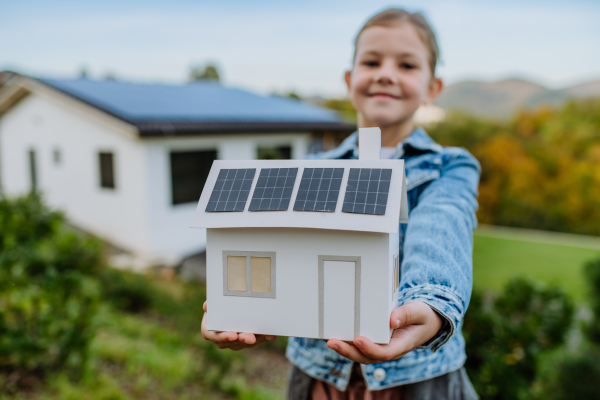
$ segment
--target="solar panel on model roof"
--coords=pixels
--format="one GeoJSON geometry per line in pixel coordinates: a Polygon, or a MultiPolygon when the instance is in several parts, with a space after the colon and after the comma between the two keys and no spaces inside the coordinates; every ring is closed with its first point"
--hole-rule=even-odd
{"type": "Polygon", "coordinates": [[[294,211],[335,212],[337,201],[344,172],[344,168],[305,168],[302,177],[294,206],[294,211]]]}
{"type": "Polygon", "coordinates": [[[385,215],[391,179],[392,169],[365,169],[351,168],[350,171],[342,212],[381,215],[385,215]]]}
{"type": "Polygon", "coordinates": [[[294,185],[298,170],[298,168],[262,168],[255,187],[252,199],[249,207],[249,211],[284,211],[288,209],[294,185]]]}
{"type": "Polygon", "coordinates": [[[213,191],[206,207],[206,212],[239,212],[243,211],[251,188],[256,169],[221,169],[214,186],[213,191]]]}

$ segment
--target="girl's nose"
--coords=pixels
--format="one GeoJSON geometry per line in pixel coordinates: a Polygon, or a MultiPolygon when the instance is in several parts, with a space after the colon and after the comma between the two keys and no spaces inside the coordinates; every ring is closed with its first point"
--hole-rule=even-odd
{"type": "Polygon", "coordinates": [[[395,66],[394,62],[390,61],[384,61],[377,70],[373,78],[375,82],[382,84],[394,84],[398,82],[397,77],[395,71],[395,66]]]}

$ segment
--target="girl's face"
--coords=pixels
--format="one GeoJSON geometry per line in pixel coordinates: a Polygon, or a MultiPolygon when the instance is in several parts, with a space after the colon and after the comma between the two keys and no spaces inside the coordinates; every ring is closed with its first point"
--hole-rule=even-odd
{"type": "Polygon", "coordinates": [[[429,67],[428,50],[411,23],[405,23],[398,26],[390,27],[375,26],[367,28],[361,33],[357,43],[356,57],[352,71],[346,72],[346,81],[348,88],[348,95],[358,113],[359,125],[364,126],[375,126],[382,127],[412,121],[412,116],[421,104],[432,102],[442,89],[442,81],[433,77],[429,67]]]}

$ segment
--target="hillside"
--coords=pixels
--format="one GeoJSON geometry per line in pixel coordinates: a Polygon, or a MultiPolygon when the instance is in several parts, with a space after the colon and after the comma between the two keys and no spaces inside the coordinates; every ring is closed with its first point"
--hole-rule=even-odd
{"type": "Polygon", "coordinates": [[[467,81],[461,82],[447,86],[438,99],[435,104],[447,110],[461,110],[478,116],[502,119],[507,118],[520,108],[534,108],[546,104],[552,106],[560,106],[570,98],[593,97],[600,97],[600,81],[592,81],[556,90],[550,89],[535,83],[520,79],[507,79],[495,82],[467,81]]]}

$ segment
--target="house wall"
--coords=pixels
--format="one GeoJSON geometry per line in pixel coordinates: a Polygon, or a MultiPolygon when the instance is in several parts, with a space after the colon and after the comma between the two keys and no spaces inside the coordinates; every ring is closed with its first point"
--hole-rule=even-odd
{"type": "Polygon", "coordinates": [[[389,234],[369,232],[341,231],[313,229],[273,228],[231,228],[227,229],[208,229],[207,246],[207,294],[210,311],[208,315],[208,330],[245,332],[314,338],[319,336],[318,255],[361,256],[361,285],[360,334],[380,343],[387,343],[390,336],[389,320],[390,288],[390,243],[389,234]],[[230,251],[260,251],[276,253],[276,298],[225,296],[223,292],[223,250],[230,251]]]}
{"type": "Polygon", "coordinates": [[[304,158],[307,154],[310,138],[309,133],[291,134],[283,134],[215,135],[197,137],[175,138],[145,139],[144,144],[146,165],[148,180],[147,184],[149,192],[148,200],[147,217],[150,222],[148,234],[150,246],[156,256],[166,260],[176,261],[177,258],[184,257],[202,251],[206,248],[206,229],[189,229],[197,206],[197,202],[173,205],[171,191],[170,151],[216,150],[219,159],[228,160],[245,160],[256,159],[257,147],[279,146],[290,145],[292,149],[292,157],[297,158],[304,158]]]}
{"type": "Polygon", "coordinates": [[[30,191],[30,173],[28,152],[31,148],[36,152],[38,186],[50,206],[64,211],[70,221],[77,226],[128,250],[144,253],[148,250],[146,190],[144,163],[144,149],[133,135],[118,131],[109,121],[104,121],[92,112],[87,113],[62,100],[43,95],[31,94],[16,105],[0,118],[0,169],[2,189],[7,196],[17,196],[30,191]],[[114,167],[116,190],[100,188],[99,151],[110,151],[114,153],[114,167]],[[60,163],[56,164],[53,159],[54,150],[60,151],[60,163]]]}
{"type": "Polygon", "coordinates": [[[254,159],[258,147],[291,145],[293,158],[306,157],[310,142],[310,133],[285,134],[221,135],[181,138],[140,139],[134,132],[124,133],[100,112],[77,102],[43,93],[29,95],[0,118],[0,184],[5,195],[16,196],[30,191],[30,172],[28,151],[33,148],[36,153],[38,186],[50,206],[64,211],[73,224],[133,253],[150,263],[177,263],[181,258],[205,250],[206,230],[189,229],[197,203],[171,205],[171,179],[169,154],[171,150],[188,150],[217,149],[219,159],[254,159]],[[116,190],[100,188],[98,151],[110,151],[114,153],[116,190]],[[53,153],[57,148],[60,152],[61,161],[56,165],[53,160],[53,153]]]}

